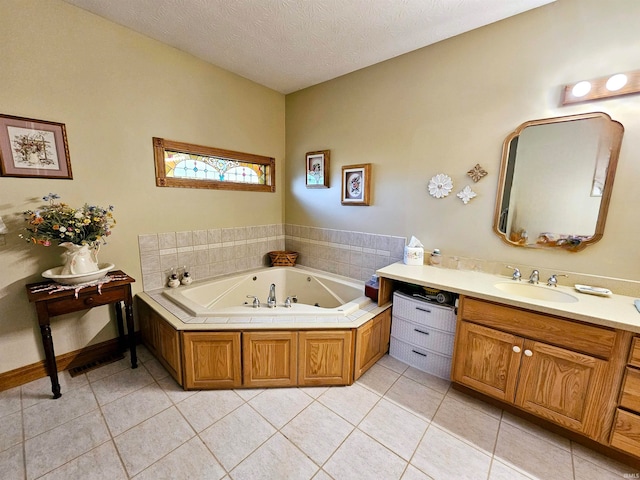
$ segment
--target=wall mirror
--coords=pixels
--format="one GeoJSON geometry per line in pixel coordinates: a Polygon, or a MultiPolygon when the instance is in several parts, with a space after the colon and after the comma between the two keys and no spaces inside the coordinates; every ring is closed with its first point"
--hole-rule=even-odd
{"type": "Polygon", "coordinates": [[[494,217],[494,231],[507,243],[514,246],[534,248],[561,248],[570,251],[579,251],[602,238],[624,129],[620,123],[612,120],[607,114],[597,112],[525,122],[506,138],[503,145],[502,159],[494,217]]]}

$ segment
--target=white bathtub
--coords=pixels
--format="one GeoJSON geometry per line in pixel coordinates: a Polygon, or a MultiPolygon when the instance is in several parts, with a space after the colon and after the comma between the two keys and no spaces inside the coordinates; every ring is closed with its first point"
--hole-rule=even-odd
{"type": "Polygon", "coordinates": [[[364,287],[362,282],[298,267],[273,267],[239,274],[235,276],[216,279],[164,291],[162,294],[195,317],[297,317],[307,315],[317,317],[345,317],[372,302],[363,295],[364,287]],[[267,299],[271,283],[275,285],[277,304],[275,308],[267,308],[267,299]],[[283,307],[287,296],[297,296],[297,303],[293,302],[290,308],[283,307]],[[248,295],[258,296],[261,304],[261,308],[253,308],[253,300],[248,295]]]}

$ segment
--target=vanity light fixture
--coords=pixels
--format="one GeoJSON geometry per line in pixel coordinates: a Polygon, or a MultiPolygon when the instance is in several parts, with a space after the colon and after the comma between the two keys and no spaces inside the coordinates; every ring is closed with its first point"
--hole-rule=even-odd
{"type": "Polygon", "coordinates": [[[575,83],[564,86],[562,105],[589,101],[630,94],[640,93],[640,69],[635,71],[620,73],[587,81],[583,80],[575,83]]]}

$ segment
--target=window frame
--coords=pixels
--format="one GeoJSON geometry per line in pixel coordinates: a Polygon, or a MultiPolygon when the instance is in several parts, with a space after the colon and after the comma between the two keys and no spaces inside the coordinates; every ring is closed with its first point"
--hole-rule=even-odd
{"type": "Polygon", "coordinates": [[[153,145],[156,175],[156,186],[161,187],[174,187],[245,191],[276,192],[275,175],[275,158],[216,148],[169,140],[153,136],[153,145]],[[215,180],[167,177],[165,167],[165,151],[214,157],[267,166],[266,184],[254,184],[215,180]]]}

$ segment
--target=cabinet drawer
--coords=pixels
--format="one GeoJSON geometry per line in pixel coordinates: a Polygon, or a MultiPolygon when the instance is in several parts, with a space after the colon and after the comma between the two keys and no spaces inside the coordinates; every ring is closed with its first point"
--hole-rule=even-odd
{"type": "Polygon", "coordinates": [[[432,327],[445,332],[455,332],[456,321],[456,317],[452,307],[437,305],[409,297],[399,292],[395,292],[393,303],[393,316],[402,318],[411,322],[432,327]]]}
{"type": "Polygon", "coordinates": [[[435,353],[423,348],[414,346],[395,338],[392,336],[390,340],[390,346],[389,355],[420,370],[445,379],[450,380],[451,365],[452,361],[451,357],[435,353]]]}
{"type": "Polygon", "coordinates": [[[125,296],[124,287],[104,291],[101,293],[96,292],[80,294],[77,299],[62,299],[58,301],[47,302],[47,309],[50,316],[54,316],[72,312],[91,308],[97,306],[109,304],[119,300],[124,302],[125,296]]]}
{"type": "Polygon", "coordinates": [[[432,351],[450,356],[453,352],[454,338],[454,334],[440,331],[431,327],[410,322],[398,317],[394,317],[392,322],[391,335],[398,339],[413,345],[425,348],[432,351]]]}
{"type": "Polygon", "coordinates": [[[632,342],[631,349],[628,361],[629,364],[640,368],[640,337],[634,337],[632,342]]]}
{"type": "Polygon", "coordinates": [[[614,330],[592,325],[576,322],[513,307],[488,302],[467,297],[462,297],[460,310],[462,319],[511,333],[520,336],[549,343],[555,345],[603,358],[609,358],[612,353],[616,335],[614,330]]]}
{"type": "Polygon", "coordinates": [[[640,413],[640,371],[627,367],[626,369],[620,402],[620,406],[640,413]]]}
{"type": "Polygon", "coordinates": [[[632,454],[636,456],[640,456],[640,416],[623,410],[618,409],[615,417],[613,433],[611,439],[611,446],[632,454]]]}

